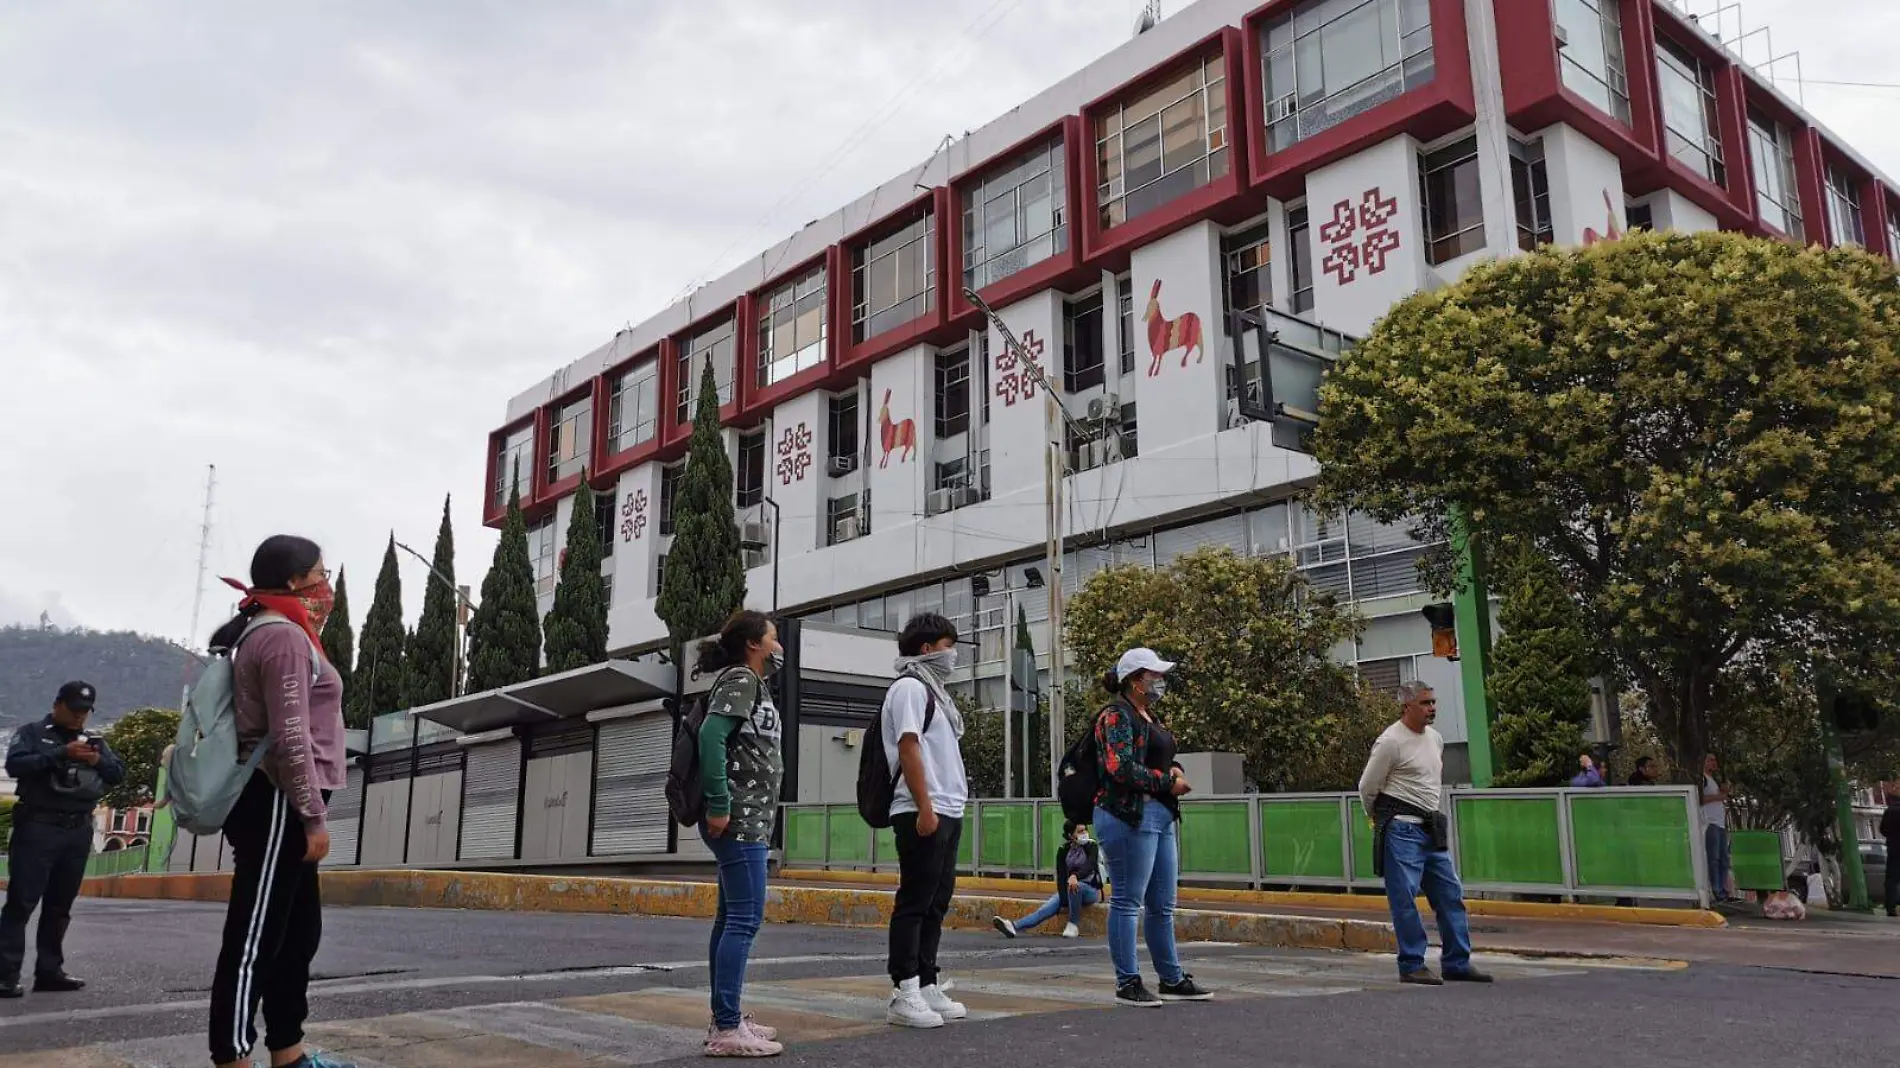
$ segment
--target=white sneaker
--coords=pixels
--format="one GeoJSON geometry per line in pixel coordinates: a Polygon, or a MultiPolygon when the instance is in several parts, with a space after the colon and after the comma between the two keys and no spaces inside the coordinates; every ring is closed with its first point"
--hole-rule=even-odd
{"type": "Polygon", "coordinates": [[[1018,932],[1013,922],[1001,916],[992,917],[992,926],[1010,940],[1018,937],[1018,932]]]}
{"type": "Polygon", "coordinates": [[[1066,939],[1074,939],[1079,937],[1079,929],[1075,923],[1068,923],[1065,927],[1062,933],[1062,937],[1066,939]]]}
{"type": "Polygon", "coordinates": [[[934,1010],[925,1001],[917,978],[913,977],[894,988],[887,1012],[887,1023],[895,1026],[925,1029],[942,1027],[945,1021],[943,1016],[934,1010]]]}
{"type": "Polygon", "coordinates": [[[965,1019],[968,1015],[967,1007],[947,996],[938,984],[922,988],[920,992],[924,1002],[931,1010],[947,1021],[965,1019]]]}

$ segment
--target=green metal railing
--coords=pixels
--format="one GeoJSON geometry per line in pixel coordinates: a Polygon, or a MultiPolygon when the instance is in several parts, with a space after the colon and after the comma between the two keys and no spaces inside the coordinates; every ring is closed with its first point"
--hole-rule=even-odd
{"type": "MultiPolygon", "coordinates": [[[[1708,882],[1693,787],[1645,787],[1585,790],[1454,790],[1447,793],[1454,855],[1467,888],[1483,892],[1547,894],[1588,898],[1645,897],[1707,904],[1708,882]]],[[[1372,870],[1372,829],[1354,793],[1217,796],[1183,801],[1180,834],[1181,878],[1192,882],[1267,887],[1383,890],[1372,870]]],[[[1063,819],[1059,803],[1049,800],[978,800],[966,811],[959,869],[976,875],[1050,877],[1063,819]]],[[[784,805],[784,864],[829,870],[895,871],[898,863],[890,831],[871,832],[852,805],[784,805]]],[[[1738,834],[1736,870],[1742,866],[1738,834]]]]}

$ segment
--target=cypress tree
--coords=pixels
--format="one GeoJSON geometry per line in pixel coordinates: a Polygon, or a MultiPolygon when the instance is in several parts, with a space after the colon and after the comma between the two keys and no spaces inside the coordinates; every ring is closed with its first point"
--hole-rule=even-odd
{"type": "Polygon", "coordinates": [[[686,467],[673,506],[675,536],[666,561],[661,595],[656,602],[656,614],[666,623],[677,653],[691,640],[717,631],[744,603],[745,575],[733,499],[734,487],[732,467],[722,440],[717,389],[710,363],[702,375],[686,467]]]}
{"type": "Polygon", "coordinates": [[[343,685],[345,707],[348,708],[353,688],[353,669],[355,642],[348,601],[345,569],[339,567],[336,584],[333,608],[320,633],[322,647],[326,657],[338,673],[343,685]]]}
{"type": "Polygon", "coordinates": [[[1487,683],[1498,712],[1493,734],[1498,766],[1497,783],[1502,786],[1551,786],[1565,784],[1576,772],[1590,715],[1589,677],[1592,663],[1580,609],[1553,563],[1542,553],[1526,545],[1509,555],[1499,620],[1502,632],[1494,648],[1493,674],[1487,683]]]}
{"type": "Polygon", "coordinates": [[[540,619],[535,595],[533,567],[528,552],[526,525],[516,490],[511,490],[505,525],[492,562],[482,584],[480,601],[469,627],[468,691],[479,692],[535,678],[539,671],[541,638],[540,619]]]}
{"type": "Polygon", "coordinates": [[[406,632],[402,616],[400,577],[392,534],[377,578],[370,608],[366,614],[355,673],[354,704],[346,708],[346,719],[351,727],[366,728],[374,717],[402,709],[406,681],[403,657],[406,632]]]}
{"type": "Polygon", "coordinates": [[[607,659],[608,609],[601,572],[602,558],[594,496],[583,473],[581,484],[574,496],[557,585],[551,609],[544,622],[547,671],[552,674],[603,662],[607,659]]]}
{"type": "Polygon", "coordinates": [[[425,593],[422,611],[406,656],[408,689],[405,705],[412,709],[446,700],[451,696],[455,670],[456,608],[454,546],[449,499],[445,497],[443,512],[432,560],[433,574],[425,576],[425,593]]]}

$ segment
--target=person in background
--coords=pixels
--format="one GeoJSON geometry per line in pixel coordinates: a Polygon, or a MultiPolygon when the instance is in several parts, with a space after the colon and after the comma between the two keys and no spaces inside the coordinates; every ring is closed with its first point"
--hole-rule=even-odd
{"type": "Polygon", "coordinates": [[[1068,820],[1064,826],[1064,842],[1058,845],[1054,861],[1056,891],[1037,910],[1014,922],[1000,916],[993,917],[992,924],[1008,938],[1013,939],[1021,933],[1035,928],[1063,909],[1067,909],[1068,921],[1062,933],[1063,938],[1077,938],[1082,912],[1100,900],[1103,887],[1098,846],[1090,839],[1090,827],[1068,820]]]}
{"type": "Polygon", "coordinates": [[[1653,786],[1659,781],[1655,769],[1655,759],[1647,755],[1637,759],[1634,769],[1628,778],[1626,785],[1631,786],[1653,786]]]}
{"type": "Polygon", "coordinates": [[[1607,786],[1607,782],[1591,756],[1587,753],[1580,756],[1579,763],[1581,769],[1578,774],[1574,776],[1570,782],[1571,788],[1601,788],[1607,786]]]}
{"type": "Polygon", "coordinates": [[[0,998],[13,999],[24,996],[20,981],[26,946],[26,927],[35,909],[39,910],[33,990],[37,993],[74,992],[86,984],[64,972],[63,941],[92,847],[93,811],[109,787],[124,781],[124,766],[99,735],[85,731],[97,694],[89,683],[74,681],[60,687],[47,717],[22,725],[13,736],[5,757],[6,773],[17,781],[18,799],[13,812],[5,906],[0,911],[0,998]]]}
{"type": "Polygon", "coordinates": [[[213,633],[207,648],[232,655],[233,700],[241,761],[262,744],[267,751],[225,820],[222,832],[231,850],[233,868],[223,935],[210,995],[209,1032],[212,1061],[222,1068],[248,1065],[256,1038],[255,1017],[261,1000],[269,1064],[275,1068],[353,1068],[304,1049],[310,965],[321,943],[322,917],[317,865],[330,853],[326,800],[347,781],[341,677],[321,653],[320,632],[334,599],[320,546],[306,538],[278,534],[261,543],[250,562],[250,585],[224,580],[245,593],[236,616],[213,633]]]}
{"type": "Polygon", "coordinates": [[[957,665],[957,630],[944,616],[928,612],[909,619],[898,637],[897,680],[888,688],[881,711],[882,741],[890,765],[899,775],[891,808],[893,830],[901,872],[889,928],[889,972],[893,988],[885,1019],[894,1026],[932,1029],[968,1016],[966,1007],[950,999],[939,986],[938,952],[943,922],[955,892],[957,860],[969,787],[959,742],[966,728],[962,714],[946,687],[957,665]]]}
{"type": "Polygon", "coordinates": [[[1886,915],[1890,917],[1900,916],[1900,794],[1890,794],[1879,825],[1879,831],[1885,842],[1887,857],[1883,887],[1883,893],[1886,915]]]}
{"type": "Polygon", "coordinates": [[[718,902],[709,945],[710,985],[712,1021],[704,1050],[708,1057],[765,1057],[783,1053],[775,1029],[757,1023],[741,1010],[749,954],[764,917],[769,852],[783,777],[782,725],[765,680],[781,664],[783,654],[774,624],[762,612],[740,611],[727,622],[718,635],[699,644],[694,674],[718,673],[707,698],[706,713],[699,734],[699,765],[707,812],[700,833],[718,864],[718,902]]]}
{"type": "Polygon", "coordinates": [[[1400,686],[1401,719],[1386,729],[1375,742],[1359,785],[1361,800],[1375,827],[1374,871],[1383,877],[1399,947],[1398,961],[1401,983],[1440,986],[1446,981],[1488,983],[1493,979],[1472,965],[1469,926],[1460,881],[1448,849],[1449,822],[1440,810],[1444,739],[1432,725],[1436,715],[1435,691],[1418,681],[1400,686]],[[1426,967],[1427,935],[1415,901],[1422,888],[1432,907],[1442,942],[1442,979],[1426,967]]]}
{"type": "Polygon", "coordinates": [[[1728,891],[1730,872],[1730,844],[1726,820],[1726,802],[1728,795],[1716,778],[1719,765],[1716,755],[1712,753],[1705,756],[1703,781],[1700,792],[1701,804],[1700,810],[1708,873],[1714,898],[1719,901],[1737,900],[1728,891]]]}
{"type": "Polygon", "coordinates": [[[1167,692],[1167,676],[1176,664],[1161,659],[1152,649],[1138,648],[1126,651],[1102,681],[1115,698],[1097,718],[1093,731],[1101,763],[1101,784],[1094,812],[1094,832],[1105,852],[1113,887],[1108,922],[1108,944],[1117,980],[1116,1005],[1128,1007],[1156,1007],[1167,1001],[1206,1001],[1213,996],[1181,968],[1173,931],[1178,878],[1178,799],[1192,790],[1175,759],[1177,742],[1154,709],[1167,692]],[[1149,991],[1141,981],[1135,944],[1138,919],[1159,979],[1159,994],[1149,991]]]}

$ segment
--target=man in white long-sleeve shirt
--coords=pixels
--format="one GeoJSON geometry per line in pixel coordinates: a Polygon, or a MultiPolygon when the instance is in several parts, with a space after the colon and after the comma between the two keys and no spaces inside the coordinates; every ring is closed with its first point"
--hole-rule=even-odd
{"type": "Polygon", "coordinates": [[[1445,981],[1490,982],[1491,977],[1472,966],[1469,927],[1460,881],[1447,846],[1448,824],[1440,809],[1443,739],[1432,725],[1436,715],[1436,694],[1422,683],[1412,682],[1401,686],[1401,718],[1377,738],[1359,785],[1362,801],[1375,826],[1375,868],[1383,875],[1399,948],[1398,960],[1401,982],[1438,987],[1445,981]],[[1426,966],[1427,935],[1415,900],[1422,889],[1432,907],[1442,941],[1442,980],[1426,966]]]}

